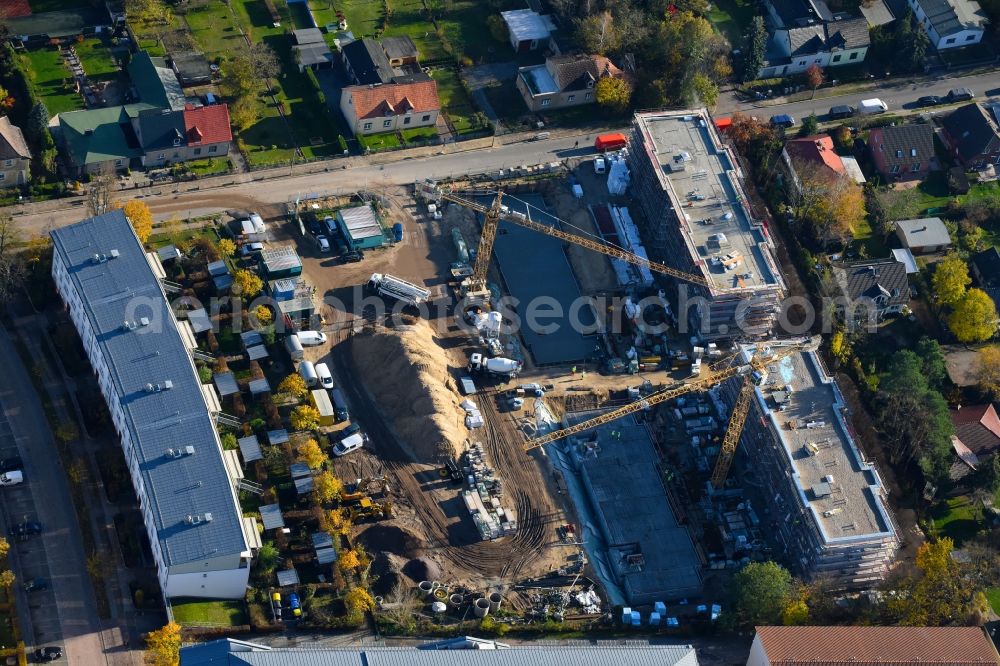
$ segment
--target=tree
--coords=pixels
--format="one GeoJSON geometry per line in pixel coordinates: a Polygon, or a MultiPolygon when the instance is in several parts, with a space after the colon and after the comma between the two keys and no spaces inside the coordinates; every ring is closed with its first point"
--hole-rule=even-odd
{"type": "Polygon", "coordinates": [[[630,84],[625,79],[609,76],[605,76],[598,80],[595,86],[595,97],[597,104],[605,108],[613,114],[622,114],[627,110],[630,102],[632,90],[630,84]]]}
{"type": "Polygon", "coordinates": [[[937,301],[944,305],[954,305],[965,295],[966,289],[971,282],[967,266],[960,256],[951,252],[947,257],[936,264],[931,280],[932,287],[937,301]]]}
{"type": "Polygon", "coordinates": [[[246,129],[255,124],[260,117],[260,111],[259,106],[254,98],[249,96],[242,96],[237,98],[230,106],[230,117],[234,126],[241,131],[246,129]]]}
{"type": "Polygon", "coordinates": [[[929,38],[911,8],[907,7],[903,17],[895,22],[891,63],[894,70],[901,73],[915,72],[924,69],[926,62],[926,57],[930,44],[929,38]]]}
{"type": "Polygon", "coordinates": [[[217,242],[217,249],[220,255],[225,258],[232,257],[236,251],[236,245],[231,239],[223,238],[217,242]]]}
{"type": "Polygon", "coordinates": [[[161,0],[126,0],[125,5],[126,15],[130,20],[145,24],[163,24],[169,22],[170,16],[170,11],[161,0]]]}
{"type": "Polygon", "coordinates": [[[751,562],[733,576],[729,587],[731,600],[732,622],[740,626],[770,625],[778,623],[787,604],[792,587],[792,578],[790,573],[775,562],[751,562]]]}
{"type": "Polygon", "coordinates": [[[498,42],[507,42],[508,38],[508,32],[506,24],[500,15],[492,12],[488,17],[486,21],[491,37],[498,42]]]}
{"type": "Polygon", "coordinates": [[[360,568],[360,560],[355,550],[351,549],[340,553],[338,560],[338,565],[341,570],[345,572],[350,572],[360,568]]]}
{"type": "Polygon", "coordinates": [[[290,423],[295,430],[314,430],[319,427],[320,413],[316,408],[310,405],[300,405],[293,410],[290,416],[290,423]]]}
{"type": "Polygon", "coordinates": [[[256,560],[259,569],[263,574],[268,575],[274,571],[278,564],[280,556],[279,550],[272,541],[265,541],[262,545],[258,552],[256,560]]]}
{"type": "Polygon", "coordinates": [[[822,68],[818,64],[814,63],[805,71],[805,80],[812,90],[814,95],[816,89],[824,83],[825,79],[825,75],[822,68]]]}
{"type": "Polygon", "coordinates": [[[807,223],[815,239],[824,246],[836,242],[846,242],[854,230],[864,222],[866,211],[863,191],[849,176],[832,172],[826,167],[810,163],[796,165],[797,187],[791,188],[789,195],[796,218],[807,223]]]}
{"type": "Polygon", "coordinates": [[[344,598],[345,605],[349,612],[354,613],[358,613],[366,611],[373,611],[375,608],[375,603],[370,593],[366,590],[360,587],[356,587],[347,592],[344,598]]]}
{"type": "Polygon", "coordinates": [[[115,194],[117,187],[114,173],[108,170],[102,170],[92,176],[86,188],[85,194],[87,205],[87,209],[91,216],[101,215],[112,209],[116,200],[115,194]]]}
{"type": "Polygon", "coordinates": [[[0,584],[4,589],[8,589],[13,585],[16,580],[16,576],[13,571],[7,569],[0,572],[0,584]]]}
{"type": "Polygon", "coordinates": [[[807,136],[811,136],[817,134],[819,128],[817,116],[813,113],[803,118],[803,119],[799,134],[804,137],[807,136]]]}
{"type": "Polygon", "coordinates": [[[304,379],[297,373],[291,373],[282,380],[277,389],[279,394],[284,394],[299,399],[304,399],[309,393],[309,389],[304,379]]]}
{"type": "Polygon", "coordinates": [[[0,303],[7,302],[15,291],[21,287],[27,272],[24,257],[18,250],[23,241],[23,235],[20,225],[9,212],[0,211],[0,303]]]}
{"type": "Polygon", "coordinates": [[[10,549],[10,545],[6,538],[0,536],[0,561],[5,560],[8,554],[10,549]]]}
{"type": "Polygon", "coordinates": [[[275,78],[281,73],[281,63],[277,55],[273,49],[264,42],[253,42],[248,49],[249,60],[255,74],[262,79],[275,78]]]}
{"type": "Polygon", "coordinates": [[[234,285],[242,297],[247,299],[252,298],[261,292],[263,288],[263,282],[259,276],[253,272],[247,269],[238,269],[233,275],[234,285]]]}
{"type": "Polygon", "coordinates": [[[274,317],[270,308],[266,305],[260,304],[254,310],[254,317],[256,318],[257,322],[260,327],[266,327],[273,322],[274,317]]]}
{"type": "Polygon", "coordinates": [[[310,439],[298,448],[298,458],[303,461],[312,469],[317,469],[322,467],[328,461],[328,457],[323,451],[315,439],[310,439]]]}
{"type": "Polygon", "coordinates": [[[350,533],[352,527],[352,523],[349,517],[345,515],[345,510],[341,508],[337,508],[321,514],[320,521],[320,525],[321,529],[328,532],[332,535],[338,535],[345,536],[350,533]]]}
{"type": "Polygon", "coordinates": [[[964,343],[983,342],[993,337],[997,330],[997,311],[994,302],[983,290],[973,288],[967,291],[954,306],[953,310],[947,319],[948,327],[960,342],[964,343]]]}
{"type": "Polygon", "coordinates": [[[605,11],[600,13],[577,20],[575,34],[577,42],[585,52],[603,55],[617,51],[620,43],[619,34],[613,17],[610,11],[605,11]]]}
{"type": "Polygon", "coordinates": [[[922,368],[922,373],[928,385],[934,390],[942,391],[949,382],[945,357],[937,340],[924,336],[918,340],[914,350],[921,360],[922,368]]]}
{"type": "Polygon", "coordinates": [[[900,593],[889,600],[888,607],[898,623],[905,626],[943,626],[963,620],[968,615],[974,595],[968,587],[967,579],[961,575],[958,564],[951,555],[953,544],[951,538],[942,538],[936,541],[923,543],[917,551],[915,564],[919,574],[909,578],[900,588],[900,593]]]}
{"type": "Polygon", "coordinates": [[[135,232],[141,243],[145,244],[151,234],[153,226],[153,217],[148,205],[144,202],[137,199],[133,199],[123,204],[116,202],[116,206],[121,208],[132,225],[135,232]]]}
{"type": "Polygon", "coordinates": [[[171,622],[158,630],[152,631],[147,634],[146,641],[147,650],[146,661],[154,666],[177,666],[179,662],[179,652],[181,645],[181,626],[175,622],[171,622]]]}
{"type": "Polygon", "coordinates": [[[730,50],[728,42],[716,32],[704,17],[687,10],[679,10],[669,14],[656,28],[655,34],[648,40],[642,54],[642,68],[647,83],[640,93],[642,106],[695,105],[699,99],[705,104],[712,104],[718,96],[718,84],[729,69],[727,55],[730,50]]]}
{"type": "Polygon", "coordinates": [[[727,135],[742,154],[757,168],[765,172],[769,170],[781,149],[783,144],[774,127],[767,123],[738,112],[732,115],[732,123],[727,131],[727,135]]]}
{"type": "Polygon", "coordinates": [[[43,140],[43,135],[48,133],[48,125],[50,118],[47,108],[44,103],[39,102],[33,105],[29,113],[25,127],[25,132],[29,140],[33,143],[37,145],[41,144],[43,140]]]}
{"type": "MultiPolygon", "coordinates": [[[[994,400],[1000,399],[1000,347],[994,346],[987,346],[978,351],[978,363],[977,380],[979,388],[994,400]]],[[[1000,456],[994,456],[995,459],[1000,459],[1000,456]]]]}
{"type": "Polygon", "coordinates": [[[324,471],[314,477],[314,493],[319,504],[329,504],[338,498],[343,492],[343,484],[331,471],[324,471]]]}
{"type": "Polygon", "coordinates": [[[759,72],[764,62],[768,38],[767,28],[763,16],[758,15],[753,18],[745,36],[745,47],[743,81],[747,82],[756,79],[759,72]]]}

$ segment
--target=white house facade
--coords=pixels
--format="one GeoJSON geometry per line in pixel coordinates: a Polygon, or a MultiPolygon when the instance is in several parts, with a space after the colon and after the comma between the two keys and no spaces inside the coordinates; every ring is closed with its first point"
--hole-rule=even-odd
{"type": "Polygon", "coordinates": [[[928,36],[933,46],[939,50],[975,45],[982,41],[988,20],[982,7],[974,0],[908,0],[908,4],[928,36]]]}

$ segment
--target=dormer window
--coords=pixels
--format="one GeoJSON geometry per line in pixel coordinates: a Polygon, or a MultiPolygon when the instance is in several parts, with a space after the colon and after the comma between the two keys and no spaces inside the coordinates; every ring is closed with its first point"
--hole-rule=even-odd
{"type": "Polygon", "coordinates": [[[181,139],[177,137],[176,136],[173,140],[173,146],[177,147],[180,146],[181,142],[181,139]]]}
{"type": "Polygon", "coordinates": [[[587,82],[587,87],[589,88],[593,88],[595,84],[595,83],[592,79],[587,82]]]}

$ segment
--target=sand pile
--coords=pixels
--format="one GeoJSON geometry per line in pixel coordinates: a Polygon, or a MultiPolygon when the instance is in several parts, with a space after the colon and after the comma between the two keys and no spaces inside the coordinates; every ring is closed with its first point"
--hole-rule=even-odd
{"type": "Polygon", "coordinates": [[[461,453],[467,433],[464,423],[464,412],[459,406],[458,396],[445,353],[434,341],[432,328],[423,320],[414,325],[380,330],[353,338],[351,350],[362,381],[379,406],[380,411],[416,462],[437,463],[445,456],[456,456],[461,453]]]}

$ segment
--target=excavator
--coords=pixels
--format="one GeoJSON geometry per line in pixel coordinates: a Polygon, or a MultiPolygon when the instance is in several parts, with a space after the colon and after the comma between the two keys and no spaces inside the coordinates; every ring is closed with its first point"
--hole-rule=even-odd
{"type": "Polygon", "coordinates": [[[388,519],[392,517],[393,506],[391,501],[376,502],[368,497],[364,497],[354,506],[349,507],[349,514],[351,521],[356,523],[371,520],[375,521],[388,519]]]}
{"type": "Polygon", "coordinates": [[[751,403],[754,386],[759,385],[765,378],[768,366],[778,362],[788,356],[815,348],[817,340],[811,339],[806,342],[796,341],[787,342],[769,341],[766,347],[758,348],[749,359],[744,361],[742,352],[728,356],[709,366],[699,378],[660,390],[622,407],[612,410],[593,418],[528,440],[523,450],[529,451],[554,441],[583,432],[695,391],[704,391],[731,378],[742,375],[744,379],[728,422],[711,478],[712,485],[717,489],[722,487],[728,475],[751,403]]]}
{"type": "Polygon", "coordinates": [[[340,502],[344,505],[361,501],[370,496],[384,494],[389,490],[388,478],[384,475],[379,477],[369,477],[358,479],[346,489],[340,496],[340,502]]]}

